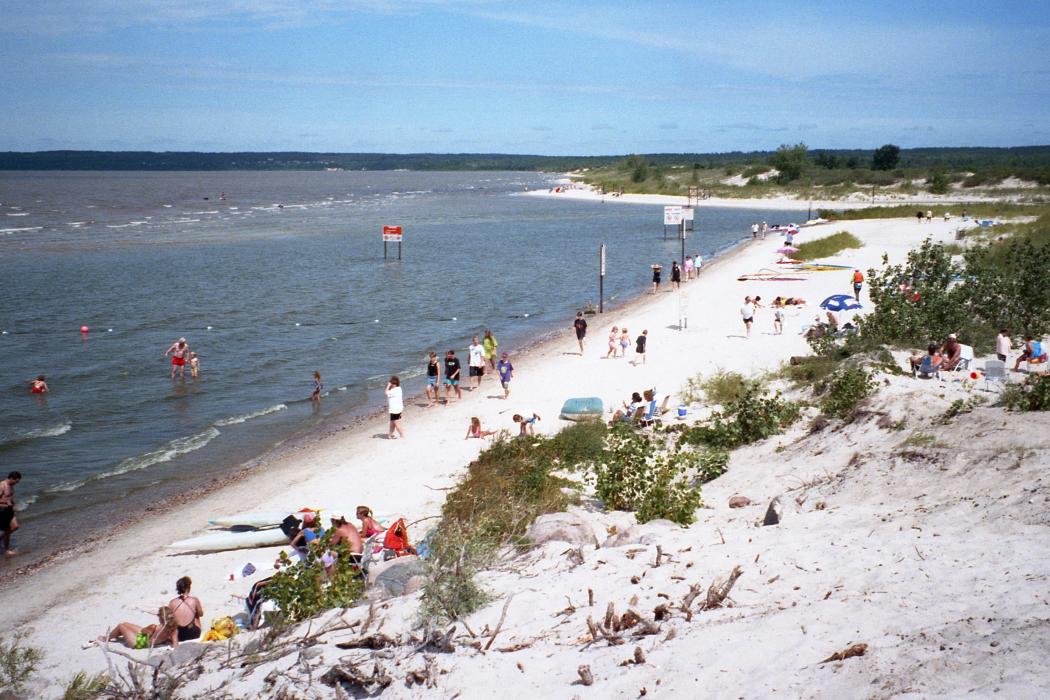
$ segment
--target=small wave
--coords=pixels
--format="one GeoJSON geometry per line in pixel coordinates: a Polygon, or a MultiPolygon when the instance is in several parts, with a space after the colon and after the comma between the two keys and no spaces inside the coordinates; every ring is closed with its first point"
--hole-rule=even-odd
{"type": "Polygon", "coordinates": [[[215,425],[221,427],[243,423],[251,419],[267,415],[286,409],[286,405],[282,403],[277,405],[246,414],[216,421],[215,425]]]}
{"type": "Polygon", "coordinates": [[[0,450],[35,439],[59,436],[71,431],[72,424],[69,420],[59,425],[29,430],[15,435],[9,439],[0,442],[0,450]]]}
{"type": "Polygon", "coordinates": [[[190,212],[191,214],[196,215],[217,214],[220,212],[217,210],[208,210],[204,211],[196,211],[190,212]]]}
{"type": "Polygon", "coordinates": [[[6,228],[0,228],[0,233],[8,234],[18,232],[33,231],[40,230],[44,227],[37,226],[37,227],[6,228]]]}
{"type": "Polygon", "coordinates": [[[48,493],[73,491],[89,483],[147,468],[153,465],[166,462],[180,455],[200,449],[222,433],[216,428],[212,427],[200,433],[186,437],[174,439],[158,449],[141,455],[123,460],[116,468],[98,474],[86,479],[61,484],[45,489],[48,493]]]}
{"type": "Polygon", "coordinates": [[[38,499],[37,495],[32,495],[27,498],[23,499],[19,499],[15,506],[15,511],[20,512],[25,510],[31,505],[37,501],[38,499]]]}
{"type": "Polygon", "coordinates": [[[6,213],[7,216],[18,217],[28,216],[31,212],[19,212],[15,213],[10,212],[6,213]]]}

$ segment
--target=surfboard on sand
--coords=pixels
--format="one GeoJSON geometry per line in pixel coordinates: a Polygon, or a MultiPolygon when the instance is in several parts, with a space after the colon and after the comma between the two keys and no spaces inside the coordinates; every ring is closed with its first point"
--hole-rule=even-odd
{"type": "Polygon", "coordinates": [[[273,528],[242,531],[222,530],[171,543],[167,548],[182,551],[218,551],[283,545],[288,543],[288,537],[277,527],[273,528]]]}

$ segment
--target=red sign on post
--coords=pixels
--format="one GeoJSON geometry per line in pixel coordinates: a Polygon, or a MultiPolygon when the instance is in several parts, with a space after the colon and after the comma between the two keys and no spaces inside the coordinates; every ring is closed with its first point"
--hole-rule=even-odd
{"type": "Polygon", "coordinates": [[[383,242],[402,242],[402,226],[383,226],[383,242]]]}

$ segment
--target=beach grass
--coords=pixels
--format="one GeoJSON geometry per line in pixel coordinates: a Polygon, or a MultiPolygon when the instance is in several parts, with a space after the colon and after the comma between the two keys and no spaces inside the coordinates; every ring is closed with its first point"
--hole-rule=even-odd
{"type": "MultiPolygon", "coordinates": [[[[995,218],[1021,216],[1037,216],[1050,211],[1046,204],[1034,203],[1029,204],[1013,202],[975,202],[953,203],[944,202],[937,205],[937,214],[943,215],[946,209],[958,217],[964,210],[972,218],[995,218]]],[[[912,203],[893,206],[875,206],[844,210],[824,209],[818,210],[821,217],[834,221],[893,218],[916,218],[917,211],[933,209],[933,205],[912,203]]]]}
{"type": "Polygon", "coordinates": [[[795,258],[801,260],[812,260],[826,258],[841,252],[842,250],[859,248],[864,245],[857,237],[847,231],[841,231],[829,236],[802,243],[798,246],[798,252],[794,254],[795,258]]]}

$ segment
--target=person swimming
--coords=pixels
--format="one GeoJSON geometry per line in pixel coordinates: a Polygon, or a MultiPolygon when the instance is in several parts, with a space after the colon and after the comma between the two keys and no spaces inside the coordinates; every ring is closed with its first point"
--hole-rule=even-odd
{"type": "Polygon", "coordinates": [[[46,382],[45,375],[39,375],[36,379],[31,382],[30,392],[33,394],[44,394],[49,393],[49,388],[46,382]]]}

